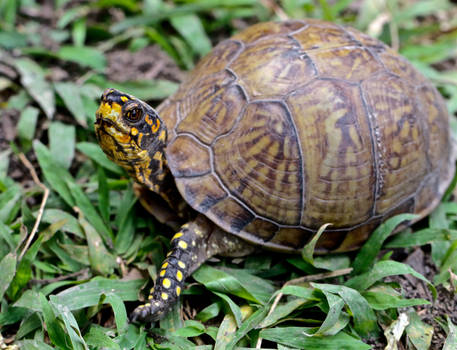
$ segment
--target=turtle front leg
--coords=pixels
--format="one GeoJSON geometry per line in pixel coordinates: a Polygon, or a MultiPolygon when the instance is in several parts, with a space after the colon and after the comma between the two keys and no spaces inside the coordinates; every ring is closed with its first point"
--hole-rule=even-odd
{"type": "Polygon", "coordinates": [[[131,322],[149,322],[156,321],[163,317],[175,303],[184,287],[185,279],[190,275],[203,263],[213,255],[219,254],[227,256],[243,256],[251,253],[255,248],[251,245],[233,235],[228,234],[217,227],[204,217],[200,215],[195,220],[185,224],[180,229],[173,237],[171,243],[171,249],[161,267],[147,303],[136,308],[131,315],[131,322]]]}

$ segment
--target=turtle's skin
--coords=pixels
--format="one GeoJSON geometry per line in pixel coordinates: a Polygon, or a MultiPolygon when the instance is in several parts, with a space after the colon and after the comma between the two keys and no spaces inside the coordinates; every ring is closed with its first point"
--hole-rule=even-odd
{"type": "Polygon", "coordinates": [[[455,157],[450,136],[449,117],[444,101],[435,88],[406,60],[381,42],[350,28],[315,20],[298,20],[254,25],[218,45],[197,66],[175,94],[160,105],[156,111],[133,96],[111,89],[105,91],[97,113],[96,134],[105,153],[128,171],[137,182],[163,197],[185,223],[173,238],[171,250],[160,270],[149,302],[133,311],[133,320],[158,320],[179,296],[185,278],[213,254],[240,255],[250,251],[251,244],[284,252],[299,252],[322,224],[333,224],[321,237],[316,248],[319,252],[340,252],[358,248],[382,221],[398,213],[416,213],[421,219],[438,204],[454,173],[455,157]]]}

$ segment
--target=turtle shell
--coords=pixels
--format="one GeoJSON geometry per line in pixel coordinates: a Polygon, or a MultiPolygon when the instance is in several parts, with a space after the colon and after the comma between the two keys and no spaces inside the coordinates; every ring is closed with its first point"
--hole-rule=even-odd
{"type": "Polygon", "coordinates": [[[382,221],[398,213],[410,212],[424,217],[438,204],[453,175],[455,157],[452,151],[448,113],[441,95],[410,63],[384,44],[356,30],[317,20],[257,24],[218,45],[199,63],[176,93],[157,108],[169,130],[166,158],[180,193],[191,206],[228,232],[269,248],[285,251],[297,251],[309,240],[320,226],[326,223],[332,224],[318,242],[317,249],[321,251],[344,251],[357,248],[382,221]]]}

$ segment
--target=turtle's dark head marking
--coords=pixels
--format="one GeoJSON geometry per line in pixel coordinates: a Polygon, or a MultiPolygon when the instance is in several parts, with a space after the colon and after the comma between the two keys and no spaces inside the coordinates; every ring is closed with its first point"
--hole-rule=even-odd
{"type": "Polygon", "coordinates": [[[167,131],[162,121],[154,109],[146,103],[133,96],[114,89],[106,89],[101,97],[100,105],[96,113],[95,129],[97,138],[103,150],[111,160],[126,169],[129,174],[135,178],[137,182],[144,184],[156,192],[159,184],[162,179],[159,175],[163,173],[164,159],[163,153],[167,138],[167,131]]]}

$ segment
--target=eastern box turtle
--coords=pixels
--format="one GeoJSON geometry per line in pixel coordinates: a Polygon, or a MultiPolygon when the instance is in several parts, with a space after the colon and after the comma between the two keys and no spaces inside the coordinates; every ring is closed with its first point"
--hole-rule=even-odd
{"type": "Polygon", "coordinates": [[[177,92],[155,110],[133,96],[111,89],[104,92],[95,125],[98,140],[108,157],[125,168],[135,180],[164,199],[172,210],[180,215],[183,224],[172,240],[172,248],[160,270],[148,303],[137,308],[133,314],[133,320],[151,321],[159,319],[180,295],[185,278],[213,254],[233,255],[247,254],[253,245],[284,252],[299,252],[322,224],[333,224],[321,237],[316,248],[320,252],[340,252],[358,248],[382,221],[398,213],[416,213],[420,219],[428,214],[439,202],[454,174],[455,160],[450,133],[448,112],[440,94],[410,63],[384,44],[354,29],[316,20],[256,24],[216,46],[196,67],[177,92]]]}

